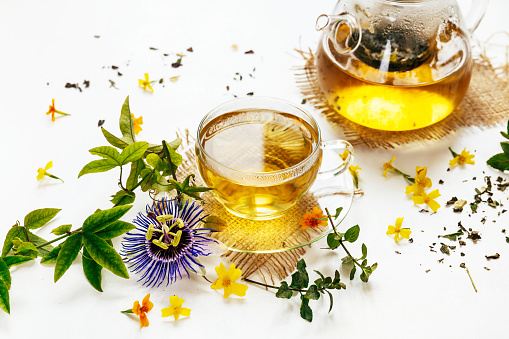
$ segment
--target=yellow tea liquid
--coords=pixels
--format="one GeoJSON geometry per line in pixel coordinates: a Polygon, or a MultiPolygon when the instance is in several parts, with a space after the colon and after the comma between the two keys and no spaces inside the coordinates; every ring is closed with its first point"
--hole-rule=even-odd
{"type": "Polygon", "coordinates": [[[401,131],[422,128],[442,120],[458,106],[466,93],[471,78],[472,64],[469,48],[464,34],[457,30],[441,40],[433,43],[431,56],[424,63],[413,69],[402,71],[386,71],[372,67],[350,54],[335,53],[330,41],[325,38],[318,48],[316,63],[319,84],[331,107],[346,118],[364,126],[382,130],[401,131]]]}
{"type": "Polygon", "coordinates": [[[213,161],[203,154],[197,157],[198,167],[203,179],[209,187],[213,187],[216,198],[231,212],[239,216],[260,220],[278,217],[287,209],[295,204],[302,195],[309,189],[317,174],[321,161],[321,154],[312,161],[307,161],[302,165],[296,166],[310,156],[318,141],[318,135],[308,123],[292,115],[270,110],[258,110],[254,111],[239,111],[222,115],[214,119],[201,129],[200,138],[202,147],[213,161]],[[289,171],[277,172],[291,168],[289,171]]]}

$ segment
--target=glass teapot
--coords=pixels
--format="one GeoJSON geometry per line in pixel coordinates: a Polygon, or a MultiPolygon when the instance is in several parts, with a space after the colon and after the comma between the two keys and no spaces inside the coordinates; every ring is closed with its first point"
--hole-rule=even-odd
{"type": "Polygon", "coordinates": [[[318,82],[331,107],[339,113],[354,122],[374,129],[400,131],[416,129],[431,125],[445,118],[459,105],[469,86],[472,70],[472,60],[469,36],[481,21],[489,0],[473,0],[469,15],[464,20],[456,0],[339,0],[332,15],[322,15],[317,19],[316,28],[324,33],[318,48],[316,58],[318,82]]]}

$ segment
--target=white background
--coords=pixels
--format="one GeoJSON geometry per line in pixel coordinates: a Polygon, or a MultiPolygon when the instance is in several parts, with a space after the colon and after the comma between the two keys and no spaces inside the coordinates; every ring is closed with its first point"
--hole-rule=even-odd
{"type": "MultiPolygon", "coordinates": [[[[360,240],[349,248],[359,255],[361,241],[368,245],[368,260],[380,264],[367,285],[357,278],[350,282],[342,271],[347,290],[336,292],[333,311],[328,315],[328,299],[310,302],[315,316],[311,324],[300,318],[298,298],[288,301],[275,298],[274,294],[250,284],[246,297],[225,299],[200,277],[182,280],[166,288],[150,289],[142,286],[133,275],[128,281],[103,272],[103,293],[96,292],[85,279],[79,262],[75,263],[57,284],[53,284],[53,266],[40,265],[38,260],[12,269],[11,316],[0,312],[0,338],[26,338],[30,336],[67,338],[244,337],[257,337],[428,338],[435,337],[456,338],[507,338],[508,274],[509,246],[501,230],[509,227],[509,213],[497,217],[497,211],[482,205],[478,214],[454,213],[445,204],[453,195],[472,202],[475,188],[483,186],[484,173],[495,178],[501,174],[484,164],[490,156],[500,151],[502,125],[490,129],[464,128],[437,142],[411,144],[388,151],[357,147],[355,163],[361,166],[360,186],[366,194],[357,199],[343,226],[361,225],[360,240]],[[395,175],[382,176],[382,164],[395,156],[395,166],[412,175],[416,166],[428,166],[428,175],[442,194],[438,214],[422,213],[404,193],[406,182],[395,175]],[[455,232],[460,219],[465,227],[480,231],[483,240],[452,252],[450,256],[440,253],[438,235],[455,232]],[[150,292],[155,306],[149,315],[150,327],[140,330],[137,318],[119,313],[150,292]],[[184,306],[192,309],[191,316],[177,321],[161,317],[160,309],[168,305],[171,294],[186,299],[184,306]],[[405,217],[404,226],[412,229],[413,244],[403,241],[398,245],[384,232],[399,217],[405,217]],[[450,157],[448,146],[459,152],[465,147],[476,155],[476,164],[447,170],[450,157]],[[477,287],[476,294],[465,270],[458,265],[465,262],[477,287]],[[500,253],[501,259],[487,261],[484,256],[500,253]],[[437,254],[428,248],[434,242],[437,254]]],[[[279,97],[299,104],[302,100],[291,69],[303,63],[294,48],[315,48],[320,36],[313,26],[319,14],[332,12],[335,1],[72,1],[4,1],[0,2],[1,80],[0,169],[1,191],[0,236],[2,240],[12,225],[34,209],[46,207],[63,208],[55,220],[36,234],[51,239],[50,230],[58,225],[72,223],[76,229],[96,208],[110,208],[108,197],[116,191],[117,171],[76,178],[83,165],[94,159],[87,150],[106,143],[96,123],[104,118],[107,130],[118,135],[118,119],[124,98],[129,95],[133,113],[145,119],[139,139],[156,143],[173,138],[177,128],[195,130],[200,118],[216,105],[247,93],[279,97]],[[51,160],[55,163],[51,172],[64,179],[64,184],[51,179],[36,181],[36,170],[51,160]],[[153,81],[165,77],[164,86],[154,83],[154,93],[144,92],[136,83],[147,71],[153,81]],[[53,122],[45,113],[53,97],[59,110],[73,114],[53,122]],[[67,82],[80,83],[89,79],[91,87],[80,91],[63,87],[67,82]],[[179,69],[169,67],[177,58],[176,53],[186,54],[179,69]],[[244,76],[242,81],[233,80],[237,71],[244,76]],[[179,81],[169,84],[169,77],[179,75],[179,81]],[[119,89],[110,88],[109,78],[119,89]]],[[[476,34],[479,40],[486,40],[494,31],[509,30],[507,1],[493,0],[476,34]]],[[[324,242],[311,247],[306,256],[311,280],[316,279],[313,268],[331,276],[345,253],[320,250],[324,242]]],[[[310,105],[305,106],[320,122],[325,139],[342,138],[341,131],[328,124],[310,105]]],[[[130,220],[150,200],[141,194],[124,220],[130,220]]],[[[205,260],[210,280],[215,278],[214,268],[222,258],[210,257],[205,260]]],[[[509,207],[508,193],[495,196],[509,207]]]]}

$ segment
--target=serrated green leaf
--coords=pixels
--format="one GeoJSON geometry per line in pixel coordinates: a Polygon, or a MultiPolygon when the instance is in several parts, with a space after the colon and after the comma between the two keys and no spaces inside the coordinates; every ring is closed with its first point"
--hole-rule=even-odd
{"type": "Polygon", "coordinates": [[[120,118],[119,123],[120,130],[123,136],[123,140],[130,144],[136,142],[134,130],[134,120],[131,114],[129,103],[129,95],[125,100],[122,106],[120,118]]]}
{"type": "Polygon", "coordinates": [[[95,235],[96,235],[105,240],[109,240],[119,236],[127,232],[136,228],[133,224],[126,222],[118,220],[111,224],[105,228],[95,233],[95,235]]]}
{"type": "Polygon", "coordinates": [[[0,309],[9,314],[10,314],[10,305],[8,289],[6,285],[3,281],[0,281],[0,309]]]}
{"type": "Polygon", "coordinates": [[[143,141],[139,141],[132,144],[131,144],[124,149],[120,155],[121,165],[124,165],[138,160],[142,158],[144,154],[148,147],[148,143],[143,141]]]}
{"type": "Polygon", "coordinates": [[[42,258],[40,262],[42,264],[46,264],[55,263],[57,259],[59,253],[62,247],[63,243],[60,243],[62,244],[57,245],[54,249],[42,258]]]}
{"type": "Polygon", "coordinates": [[[499,153],[488,159],[487,164],[492,167],[501,171],[504,171],[509,170],[509,158],[506,154],[502,153],[499,153]]]}
{"type": "Polygon", "coordinates": [[[317,300],[320,298],[320,294],[317,290],[317,286],[315,285],[311,285],[304,296],[305,298],[313,300],[317,300]]]}
{"type": "Polygon", "coordinates": [[[131,168],[129,176],[126,182],[126,188],[130,191],[132,191],[137,184],[138,183],[138,179],[141,175],[141,171],[145,168],[145,165],[142,159],[138,159],[138,160],[131,163],[131,168]]]}
{"type": "Polygon", "coordinates": [[[35,229],[39,228],[43,226],[56,216],[61,209],[49,208],[45,208],[43,209],[38,209],[31,212],[26,215],[24,221],[24,226],[28,229],[35,229]]]}
{"type": "Polygon", "coordinates": [[[290,287],[296,289],[300,289],[307,288],[307,287],[309,283],[309,278],[308,274],[306,270],[306,265],[304,259],[301,259],[297,264],[297,272],[295,272],[292,276],[292,281],[290,287]]]}
{"type": "Polygon", "coordinates": [[[293,291],[289,290],[288,287],[289,289],[287,282],[282,280],[281,285],[276,293],[276,297],[278,298],[289,299],[293,296],[293,291]]]}
{"type": "Polygon", "coordinates": [[[113,273],[123,278],[129,278],[127,270],[120,256],[113,247],[112,247],[104,240],[93,234],[85,233],[83,238],[83,242],[85,247],[92,258],[96,262],[103,267],[109,270],[113,273]]]}
{"type": "Polygon", "coordinates": [[[355,242],[358,239],[360,231],[360,227],[358,225],[354,225],[356,226],[353,226],[346,231],[344,236],[345,240],[351,243],[355,242]]]}
{"type": "Polygon", "coordinates": [[[30,257],[19,255],[15,255],[11,256],[8,256],[3,258],[4,262],[6,263],[9,268],[13,266],[21,265],[22,264],[29,261],[33,260],[35,259],[30,257]]]}
{"type": "Polygon", "coordinates": [[[113,160],[106,159],[102,159],[100,160],[96,160],[92,161],[84,166],[80,172],[78,176],[78,178],[86,174],[105,172],[119,166],[117,163],[112,161],[113,160]]]}
{"type": "Polygon", "coordinates": [[[509,142],[501,142],[500,144],[504,153],[508,158],[509,156],[509,142]]]}
{"type": "Polygon", "coordinates": [[[52,233],[57,236],[62,235],[69,233],[72,227],[72,225],[70,224],[64,224],[66,225],[62,225],[52,230],[51,233],[52,233]]]}
{"type": "Polygon", "coordinates": [[[82,246],[83,233],[79,232],[68,237],[63,244],[61,249],[58,254],[55,267],[54,276],[54,282],[57,282],[63,275],[71,265],[76,258],[82,246]]]}
{"type": "Polygon", "coordinates": [[[310,322],[312,322],[312,321],[313,316],[311,308],[309,306],[309,299],[305,298],[303,297],[305,296],[301,296],[302,303],[300,309],[300,314],[302,318],[310,322]]]}
{"type": "Polygon", "coordinates": [[[99,231],[103,229],[120,218],[131,209],[132,206],[116,206],[106,210],[100,211],[89,216],[84,222],[82,228],[83,232],[89,232],[93,233],[99,231]]]}
{"type": "Polygon", "coordinates": [[[108,159],[120,165],[122,164],[120,153],[114,148],[110,146],[100,146],[89,150],[89,151],[92,155],[96,155],[101,157],[105,159],[108,159]]]}
{"type": "Polygon", "coordinates": [[[115,195],[111,196],[112,198],[110,201],[116,206],[131,204],[135,201],[136,196],[134,192],[128,192],[123,190],[119,190],[115,195]]]}
{"type": "Polygon", "coordinates": [[[119,138],[108,132],[108,131],[101,127],[102,132],[106,139],[111,145],[120,149],[123,149],[129,145],[129,143],[119,138]]]}
{"type": "Polygon", "coordinates": [[[3,259],[0,258],[0,281],[3,281],[6,285],[7,289],[9,290],[11,286],[11,276],[9,270],[9,268],[3,259]]]}
{"type": "Polygon", "coordinates": [[[350,273],[350,277],[349,275],[350,280],[353,280],[356,272],[356,266],[354,265],[351,270],[350,273]]]}
{"type": "Polygon", "coordinates": [[[102,267],[93,260],[85,247],[83,250],[83,255],[82,260],[84,273],[87,279],[94,288],[100,292],[103,292],[101,284],[102,276],[102,267]]]}

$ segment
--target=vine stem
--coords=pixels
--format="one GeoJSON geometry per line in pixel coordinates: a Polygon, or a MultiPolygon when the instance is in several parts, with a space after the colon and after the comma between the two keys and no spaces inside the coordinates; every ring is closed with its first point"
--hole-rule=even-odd
{"type": "Polygon", "coordinates": [[[52,240],[37,246],[34,247],[39,248],[40,248],[51,244],[55,242],[70,236],[82,230],[81,226],[80,228],[72,232],[70,232],[52,240]]]}
{"type": "MultiPolygon", "coordinates": [[[[357,266],[359,266],[362,270],[363,268],[363,266],[358,263],[356,259],[352,256],[344,244],[340,237],[339,242],[342,247],[347,254],[357,266]]],[[[334,223],[330,214],[327,208],[325,208],[325,210],[327,214],[329,220],[336,235],[340,236],[338,233],[335,227],[334,223]]]]}
{"type": "MultiPolygon", "coordinates": [[[[278,289],[279,289],[279,287],[271,285],[266,284],[252,280],[247,278],[243,278],[243,280],[256,285],[262,286],[267,288],[278,289]]],[[[300,289],[288,288],[288,290],[294,291],[302,293],[309,291],[306,289],[300,289]]],[[[324,287],[317,289],[317,291],[322,291],[326,290],[326,288],[322,288],[324,287]]]]}

